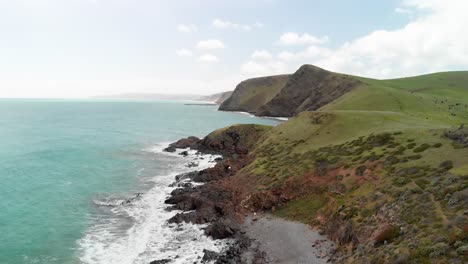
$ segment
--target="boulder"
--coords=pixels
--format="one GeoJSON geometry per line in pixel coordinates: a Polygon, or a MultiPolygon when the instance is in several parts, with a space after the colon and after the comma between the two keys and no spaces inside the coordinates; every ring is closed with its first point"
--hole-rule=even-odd
{"type": "Polygon", "coordinates": [[[200,139],[196,137],[192,136],[190,137],[181,139],[176,142],[172,143],[166,148],[165,147],[164,151],[169,152],[175,152],[177,148],[178,149],[184,149],[189,148],[194,149],[200,141],[200,139]]]}
{"type": "Polygon", "coordinates": [[[221,218],[223,219],[219,219],[205,229],[205,234],[214,238],[215,239],[222,239],[227,238],[232,236],[237,232],[238,232],[240,227],[239,226],[236,222],[231,219],[227,218],[221,218]]]}
{"type": "Polygon", "coordinates": [[[166,264],[171,262],[171,260],[169,259],[163,259],[159,260],[151,261],[150,264],[166,264]]]}
{"type": "Polygon", "coordinates": [[[209,250],[204,249],[203,252],[204,254],[202,259],[202,263],[211,262],[209,261],[214,261],[219,257],[219,253],[209,250]]]}

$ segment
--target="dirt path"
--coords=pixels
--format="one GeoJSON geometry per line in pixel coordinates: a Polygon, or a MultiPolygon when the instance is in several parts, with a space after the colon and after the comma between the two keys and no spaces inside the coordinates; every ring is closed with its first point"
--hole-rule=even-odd
{"type": "MultiPolygon", "coordinates": [[[[433,194],[430,195],[431,200],[435,206],[435,212],[439,215],[441,216],[443,223],[446,227],[449,223],[449,220],[448,220],[446,215],[444,213],[441,205],[437,200],[436,202],[435,198],[433,194]]],[[[411,183],[414,187],[418,188],[422,191],[423,191],[414,181],[413,179],[411,182],[411,183]]]]}
{"type": "Polygon", "coordinates": [[[295,264],[319,264],[326,263],[330,256],[330,252],[334,247],[333,242],[329,241],[326,237],[319,234],[308,226],[300,223],[292,222],[270,216],[264,216],[253,222],[251,216],[246,219],[244,226],[247,236],[256,241],[259,245],[259,249],[265,252],[267,256],[268,263],[295,264]]]}
{"type": "Polygon", "coordinates": [[[443,212],[442,208],[439,202],[435,200],[435,199],[432,193],[430,196],[432,201],[434,204],[436,208],[436,212],[441,216],[444,224],[446,227],[449,223],[449,222],[446,216],[443,212]]]}

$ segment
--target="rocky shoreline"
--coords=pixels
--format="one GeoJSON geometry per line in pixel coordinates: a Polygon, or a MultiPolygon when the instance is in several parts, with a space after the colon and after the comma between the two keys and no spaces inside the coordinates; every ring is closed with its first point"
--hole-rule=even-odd
{"type": "MultiPolygon", "coordinates": [[[[286,263],[284,262],[274,262],[262,248],[262,241],[257,241],[251,238],[258,230],[252,223],[259,219],[243,202],[242,188],[235,188],[224,181],[234,175],[249,162],[249,152],[253,146],[248,142],[256,141],[261,134],[247,131],[246,135],[240,135],[237,130],[223,132],[221,138],[218,134],[216,138],[208,136],[203,139],[192,137],[182,139],[169,145],[164,151],[169,152],[174,152],[181,149],[188,149],[195,150],[202,154],[215,154],[224,157],[216,159],[216,165],[211,168],[191,172],[176,176],[173,186],[177,187],[164,202],[168,205],[167,210],[176,210],[181,211],[167,221],[171,223],[189,223],[206,225],[205,234],[215,239],[230,239],[229,247],[221,253],[205,250],[201,263],[252,263],[256,264],[271,263],[286,263]],[[247,216],[249,225],[243,222],[247,216]],[[255,140],[251,141],[253,136],[255,140]],[[204,183],[200,185],[196,183],[204,183]]],[[[322,255],[314,260],[300,263],[325,263],[327,258],[322,255]],[[322,261],[316,261],[322,258],[322,261]]],[[[164,263],[170,263],[171,260],[162,259],[151,262],[151,264],[164,263]]],[[[182,151],[179,155],[187,155],[186,151],[182,151]]],[[[255,125],[249,129],[256,130],[255,125]]],[[[316,247],[315,243],[310,247],[316,247]]],[[[272,226],[278,223],[274,222],[272,226]]]]}
{"type": "MultiPolygon", "coordinates": [[[[205,250],[202,263],[210,262],[217,263],[265,263],[264,255],[242,229],[243,216],[235,210],[234,195],[231,191],[220,184],[220,180],[232,176],[242,165],[242,160],[248,152],[246,149],[238,148],[233,145],[231,149],[225,146],[212,144],[206,138],[202,140],[195,137],[188,137],[180,140],[168,146],[164,151],[169,152],[174,152],[178,149],[189,149],[196,150],[202,154],[215,154],[224,156],[217,159],[217,164],[213,167],[176,176],[173,185],[177,187],[165,202],[168,206],[167,210],[178,210],[182,211],[168,220],[169,223],[180,223],[184,222],[196,224],[207,224],[205,234],[215,239],[224,239],[229,238],[232,242],[227,250],[221,253],[205,250]],[[193,183],[205,183],[201,185],[191,184],[193,183]]],[[[170,263],[159,260],[151,263],[170,263]]],[[[180,155],[186,154],[183,150],[180,155]]],[[[235,136],[231,135],[236,141],[235,136]]]]}

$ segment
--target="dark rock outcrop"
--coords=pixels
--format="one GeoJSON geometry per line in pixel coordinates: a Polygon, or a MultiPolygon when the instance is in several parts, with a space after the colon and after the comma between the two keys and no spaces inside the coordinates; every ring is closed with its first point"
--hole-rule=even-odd
{"type": "Polygon", "coordinates": [[[286,84],[276,96],[256,111],[255,115],[260,116],[290,117],[303,111],[311,111],[316,110],[345,94],[358,86],[361,82],[352,77],[327,71],[323,69],[310,65],[302,65],[291,77],[286,84]]]}
{"type": "Polygon", "coordinates": [[[260,125],[249,124],[247,125],[236,125],[214,131],[199,142],[197,149],[202,152],[207,153],[214,153],[221,154],[224,156],[231,157],[234,155],[246,155],[253,147],[264,133],[272,127],[260,125]]]}
{"type": "Polygon", "coordinates": [[[196,146],[200,141],[200,139],[196,137],[192,136],[190,137],[181,139],[176,142],[171,144],[166,148],[165,147],[164,151],[169,152],[175,152],[177,148],[183,149],[190,148],[195,148],[196,146]]]}
{"type": "Polygon", "coordinates": [[[225,251],[221,253],[205,250],[202,262],[227,263],[264,263],[264,253],[257,248],[251,248],[252,243],[241,231],[239,222],[241,213],[237,204],[236,190],[222,184],[224,180],[234,175],[248,163],[248,155],[258,141],[270,127],[257,125],[235,125],[212,132],[202,140],[194,139],[181,141],[171,144],[172,147],[189,147],[202,153],[221,154],[225,157],[217,160],[217,164],[212,168],[191,172],[176,176],[176,181],[172,186],[181,187],[171,191],[171,196],[164,201],[169,205],[168,210],[177,210],[181,211],[167,221],[171,223],[178,223],[187,222],[197,224],[207,224],[205,234],[216,239],[232,238],[235,242],[225,251]],[[188,180],[205,183],[204,185],[194,186],[188,180]],[[248,251],[248,256],[252,259],[246,262],[243,255],[248,251]]]}
{"type": "Polygon", "coordinates": [[[159,260],[151,261],[150,264],[166,264],[171,262],[171,260],[169,259],[163,259],[159,260]]]}
{"type": "Polygon", "coordinates": [[[222,239],[227,238],[232,236],[239,231],[239,224],[229,218],[223,218],[216,220],[212,225],[208,226],[205,230],[205,234],[212,237],[216,239],[222,239]]]}
{"type": "Polygon", "coordinates": [[[340,215],[335,215],[330,218],[324,226],[324,231],[327,235],[329,237],[336,242],[341,245],[345,245],[350,244],[354,245],[358,243],[358,240],[355,229],[352,222],[349,220],[343,220],[344,217],[340,215]]]}
{"type": "Polygon", "coordinates": [[[217,260],[217,259],[220,255],[219,253],[209,250],[204,249],[203,252],[204,254],[202,259],[202,263],[204,263],[217,260]]]}
{"type": "Polygon", "coordinates": [[[450,130],[446,130],[443,135],[446,138],[450,139],[456,143],[457,145],[465,147],[468,147],[468,128],[464,128],[466,127],[463,125],[461,125],[458,129],[450,130]]]}

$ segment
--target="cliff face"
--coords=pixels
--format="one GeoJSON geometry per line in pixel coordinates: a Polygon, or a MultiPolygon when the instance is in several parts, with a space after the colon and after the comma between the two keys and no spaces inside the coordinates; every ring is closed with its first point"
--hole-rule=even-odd
{"type": "MultiPolygon", "coordinates": [[[[296,115],[286,122],[272,128],[256,125],[236,125],[214,131],[203,139],[189,138],[173,143],[170,147],[193,148],[202,152],[223,154],[224,158],[214,167],[189,176],[192,180],[207,183],[198,188],[175,190],[176,196],[167,202],[188,213],[175,215],[173,222],[211,223],[206,233],[219,239],[242,233],[230,220],[241,219],[247,212],[265,212],[320,228],[338,247],[331,261],[337,263],[468,263],[468,139],[468,132],[464,125],[468,119],[468,91],[466,87],[468,72],[440,73],[394,80],[376,80],[333,73],[313,66],[305,65],[294,74],[274,98],[255,112],[271,116],[296,115]]],[[[246,92],[241,83],[233,97],[246,92]]]]}
{"type": "Polygon", "coordinates": [[[219,153],[225,156],[247,154],[264,134],[272,128],[270,126],[250,124],[246,124],[244,125],[235,125],[217,130],[209,134],[198,143],[197,149],[203,152],[212,152],[219,153]]]}
{"type": "Polygon", "coordinates": [[[249,79],[242,82],[238,85],[230,97],[221,104],[219,110],[226,111],[240,111],[253,113],[260,107],[272,99],[284,86],[291,75],[279,75],[277,76],[272,76],[249,79]]]}
{"type": "Polygon", "coordinates": [[[304,65],[295,72],[281,90],[270,101],[263,105],[256,111],[256,115],[261,116],[268,116],[289,117],[304,111],[311,111],[316,110],[338,98],[358,86],[360,82],[354,78],[339,74],[333,73],[311,65],[304,65]]]}

